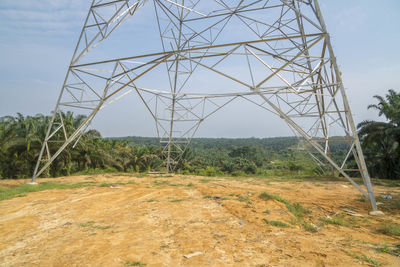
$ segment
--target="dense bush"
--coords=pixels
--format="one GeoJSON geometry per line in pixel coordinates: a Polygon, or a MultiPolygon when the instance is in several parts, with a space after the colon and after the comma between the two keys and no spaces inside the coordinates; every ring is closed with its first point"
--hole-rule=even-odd
{"type": "MultiPolygon", "coordinates": [[[[95,130],[90,130],[80,138],[78,145],[74,148],[69,146],[54,160],[49,169],[42,175],[49,176],[71,175],[70,173],[101,169],[105,170],[109,168],[120,171],[146,171],[162,166],[162,161],[160,155],[159,149],[153,146],[136,146],[131,142],[122,140],[102,139],[100,133],[95,130]]],[[[19,113],[16,117],[9,116],[0,118],[0,178],[22,178],[31,176],[44,140],[50,118],[49,116],[39,115],[25,117],[19,113]]],[[[79,125],[85,117],[80,115],[75,116],[71,113],[63,114],[65,127],[68,134],[79,125]]],[[[55,143],[49,143],[49,148],[52,154],[56,151],[55,143]]]]}
{"type": "Polygon", "coordinates": [[[386,121],[380,122],[367,120],[362,122],[358,125],[360,138],[361,138],[364,152],[370,174],[374,177],[389,179],[400,179],[400,98],[400,94],[393,90],[389,90],[385,97],[379,96],[373,96],[378,100],[378,104],[369,105],[368,108],[376,109],[378,111],[378,115],[384,117],[386,121]]]}
{"type": "MultiPolygon", "coordinates": [[[[191,173],[208,176],[226,174],[234,176],[252,175],[273,176],[299,175],[308,176],[325,174],[326,168],[317,167],[315,163],[307,154],[296,149],[299,141],[294,137],[280,137],[259,139],[255,138],[236,139],[218,138],[196,138],[191,142],[191,147],[187,149],[176,167],[176,171],[187,174],[191,173]]],[[[69,175],[73,173],[85,173],[111,170],[129,172],[144,172],[152,170],[165,170],[163,157],[157,142],[157,138],[143,137],[109,138],[102,138],[99,132],[95,130],[90,130],[80,138],[79,143],[73,148],[69,146],[57,157],[48,170],[44,172],[41,176],[54,176],[69,175]]],[[[0,118],[0,178],[22,178],[31,176],[34,168],[51,118],[43,115],[29,116],[25,117],[20,114],[14,117],[10,116],[0,118]]],[[[84,116],[66,113],[62,115],[68,136],[84,120],[84,116]]],[[[344,156],[348,148],[348,144],[337,142],[331,148],[333,158],[344,156]]],[[[57,148],[54,144],[49,144],[50,153],[54,153],[57,148]]]]}

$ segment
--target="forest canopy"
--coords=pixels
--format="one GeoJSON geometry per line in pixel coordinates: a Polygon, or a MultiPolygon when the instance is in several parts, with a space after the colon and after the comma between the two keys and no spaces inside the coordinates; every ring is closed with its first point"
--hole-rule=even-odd
{"type": "MultiPolygon", "coordinates": [[[[318,166],[307,153],[299,149],[302,141],[295,137],[276,137],[272,138],[194,138],[178,165],[176,171],[182,173],[193,173],[201,175],[249,175],[272,176],[288,175],[305,176],[326,175],[329,168],[318,166]]],[[[102,138],[99,132],[93,129],[86,132],[74,148],[69,146],[55,160],[50,167],[42,176],[51,177],[80,173],[116,171],[133,172],[164,171],[163,156],[157,138],[149,137],[134,137],[102,138]]],[[[385,97],[379,96],[373,96],[378,102],[367,107],[377,110],[379,116],[384,118],[385,122],[363,121],[358,125],[359,133],[367,163],[368,169],[373,178],[400,179],[400,94],[390,89],[385,97]]],[[[30,177],[35,167],[51,117],[40,114],[33,116],[24,116],[19,113],[15,116],[7,116],[0,118],[0,179],[30,177]]],[[[86,117],[68,112],[63,114],[66,131],[70,134],[86,117]]],[[[330,147],[333,158],[343,156],[349,148],[346,142],[336,142],[330,147]]],[[[54,151],[55,147],[48,147],[54,151]]]]}

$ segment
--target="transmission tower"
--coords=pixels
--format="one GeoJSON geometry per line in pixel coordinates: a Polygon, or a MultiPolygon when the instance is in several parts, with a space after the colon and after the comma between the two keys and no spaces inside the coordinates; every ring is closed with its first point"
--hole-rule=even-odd
{"type": "Polygon", "coordinates": [[[353,119],[327,30],[317,0],[243,0],[239,1],[215,0],[93,0],[83,27],[70,64],[34,171],[32,180],[42,174],[68,145],[75,146],[99,111],[128,93],[135,93],[144,104],[154,120],[168,171],[173,171],[202,122],[219,110],[234,101],[241,99],[252,103],[284,120],[294,133],[306,143],[305,147],[315,159],[324,164],[328,164],[349,181],[370,201],[373,209],[377,210],[372,187],[353,119]],[[101,47],[101,42],[111,37],[112,33],[128,19],[138,17],[141,11],[149,5],[154,16],[146,19],[156,21],[160,41],[159,50],[152,53],[137,53],[130,51],[123,57],[106,60],[92,60],[90,54],[101,47]],[[69,110],[87,114],[87,118],[72,133],[67,130],[62,116],[69,110]],[[342,159],[332,158],[331,149],[335,142],[347,142],[348,152],[342,159]],[[365,186],[359,185],[350,177],[353,172],[360,173],[365,186]],[[167,82],[161,86],[154,86],[154,77],[161,77],[163,74],[167,82]],[[347,162],[352,156],[359,167],[351,169],[347,168],[347,162]]]}

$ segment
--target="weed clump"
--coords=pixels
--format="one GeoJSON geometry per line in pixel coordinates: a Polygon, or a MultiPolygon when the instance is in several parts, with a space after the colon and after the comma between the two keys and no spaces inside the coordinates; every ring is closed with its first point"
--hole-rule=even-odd
{"type": "Polygon", "coordinates": [[[349,252],[346,251],[346,255],[347,254],[350,256],[363,262],[367,262],[369,264],[373,266],[381,266],[381,264],[374,259],[367,256],[363,254],[359,255],[349,252]]]}
{"type": "Polygon", "coordinates": [[[0,201],[3,200],[11,199],[15,197],[23,197],[27,195],[23,193],[25,193],[36,192],[45,190],[56,189],[72,189],[91,186],[95,186],[97,182],[84,182],[73,184],[63,184],[52,182],[43,182],[36,185],[32,185],[24,184],[19,186],[7,188],[4,188],[0,187],[0,201]]]}
{"type": "Polygon", "coordinates": [[[332,218],[320,218],[320,221],[325,224],[330,224],[342,226],[346,226],[348,223],[344,220],[344,216],[342,215],[338,216],[336,216],[332,218]]]}
{"type": "Polygon", "coordinates": [[[285,222],[271,220],[263,219],[265,223],[266,223],[273,226],[285,228],[291,227],[288,224],[284,223],[285,222]]]}
{"type": "Polygon", "coordinates": [[[289,211],[290,212],[298,218],[302,219],[304,216],[304,214],[308,214],[312,212],[307,208],[303,206],[299,203],[297,202],[293,204],[291,203],[287,200],[283,198],[278,195],[274,195],[264,192],[258,196],[262,199],[265,200],[270,200],[272,199],[282,203],[285,204],[285,205],[289,211]]]}
{"type": "Polygon", "coordinates": [[[378,228],[378,232],[386,235],[393,236],[400,236],[400,225],[394,224],[383,224],[378,228]]]}
{"type": "Polygon", "coordinates": [[[126,263],[125,261],[125,266],[133,266],[144,267],[148,264],[143,263],[139,261],[127,261],[126,263]]]}
{"type": "Polygon", "coordinates": [[[305,230],[309,232],[310,232],[314,233],[318,231],[317,227],[316,226],[305,221],[301,222],[301,224],[304,229],[305,230]]]}

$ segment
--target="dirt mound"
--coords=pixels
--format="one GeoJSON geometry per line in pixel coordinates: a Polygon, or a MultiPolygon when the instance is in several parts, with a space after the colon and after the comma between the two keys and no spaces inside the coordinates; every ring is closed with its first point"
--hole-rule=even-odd
{"type": "MultiPolygon", "coordinates": [[[[38,179],[39,183],[50,181],[66,185],[61,188],[21,194],[17,197],[0,202],[0,266],[255,266],[340,266],[373,265],[400,266],[398,257],[400,240],[398,236],[383,234],[382,225],[397,227],[400,221],[399,207],[391,204],[399,202],[400,188],[375,187],[378,196],[390,192],[394,197],[388,205],[383,217],[368,216],[369,204],[346,182],[317,181],[313,182],[281,181],[272,182],[266,179],[245,178],[210,178],[178,175],[170,176],[152,175],[141,177],[125,174],[67,177],[52,179],[38,179]],[[357,216],[351,216],[344,208],[351,209],[357,216]]],[[[11,188],[22,181],[0,181],[0,186],[11,188]]]]}

